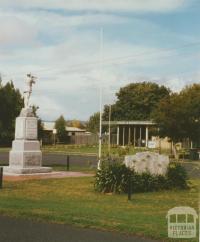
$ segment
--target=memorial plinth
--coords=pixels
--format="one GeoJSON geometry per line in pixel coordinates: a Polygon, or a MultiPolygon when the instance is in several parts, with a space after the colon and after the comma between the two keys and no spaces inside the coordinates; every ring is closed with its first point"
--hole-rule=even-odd
{"type": "Polygon", "coordinates": [[[16,118],[15,135],[15,139],[12,143],[12,149],[9,154],[9,166],[4,168],[4,173],[21,174],[44,173],[50,172],[53,170],[49,167],[42,167],[42,153],[40,149],[40,144],[38,140],[37,133],[37,128],[38,120],[34,115],[31,108],[23,108],[20,114],[20,116],[16,118]]]}

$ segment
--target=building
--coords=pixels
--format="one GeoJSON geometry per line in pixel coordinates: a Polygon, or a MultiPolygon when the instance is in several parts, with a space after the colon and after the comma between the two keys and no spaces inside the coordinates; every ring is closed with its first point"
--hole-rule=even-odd
{"type": "MultiPolygon", "coordinates": [[[[155,123],[151,121],[111,121],[110,123],[111,129],[115,131],[116,137],[116,144],[119,145],[124,146],[132,144],[133,145],[139,147],[146,146],[147,148],[148,144],[148,140],[150,139],[149,134],[149,129],[153,127],[157,127],[155,123]]],[[[109,126],[109,121],[103,121],[103,125],[105,126],[109,126]]]]}
{"type": "MultiPolygon", "coordinates": [[[[43,138],[43,142],[46,143],[54,143],[56,134],[55,123],[56,122],[50,121],[44,121],[42,122],[44,133],[43,138]]],[[[71,143],[71,137],[75,136],[79,136],[87,133],[85,129],[81,129],[76,127],[70,127],[66,125],[65,129],[66,131],[67,138],[66,139],[66,143],[71,143]]]]}

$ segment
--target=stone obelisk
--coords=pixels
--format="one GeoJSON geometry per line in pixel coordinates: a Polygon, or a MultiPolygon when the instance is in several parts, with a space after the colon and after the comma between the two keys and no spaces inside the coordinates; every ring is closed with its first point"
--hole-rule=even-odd
{"type": "Polygon", "coordinates": [[[15,131],[15,139],[12,143],[12,149],[9,154],[9,166],[4,168],[5,173],[18,174],[22,174],[45,173],[53,171],[50,167],[42,167],[42,153],[40,149],[40,143],[38,140],[38,127],[37,129],[38,122],[37,118],[33,112],[32,107],[29,106],[29,101],[32,91],[32,86],[35,82],[35,77],[28,73],[26,84],[27,84],[26,89],[24,92],[24,107],[21,111],[20,115],[16,118],[15,131]]]}

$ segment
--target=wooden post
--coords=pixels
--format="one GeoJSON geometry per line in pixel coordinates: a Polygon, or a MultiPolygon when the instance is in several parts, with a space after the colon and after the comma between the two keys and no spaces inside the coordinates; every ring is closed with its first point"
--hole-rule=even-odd
{"type": "Polygon", "coordinates": [[[131,141],[131,129],[129,125],[129,130],[128,141],[128,145],[130,145],[131,141]]]}
{"type": "Polygon", "coordinates": [[[131,200],[132,190],[132,176],[133,175],[129,174],[128,185],[128,200],[130,201],[131,200]]]}
{"type": "Polygon", "coordinates": [[[134,146],[135,148],[136,140],[136,127],[134,125],[134,146]]]}
{"type": "Polygon", "coordinates": [[[67,155],[67,171],[69,171],[69,155],[67,155]]]}
{"type": "Polygon", "coordinates": [[[0,189],[4,188],[3,187],[3,167],[0,167],[0,189]]]}

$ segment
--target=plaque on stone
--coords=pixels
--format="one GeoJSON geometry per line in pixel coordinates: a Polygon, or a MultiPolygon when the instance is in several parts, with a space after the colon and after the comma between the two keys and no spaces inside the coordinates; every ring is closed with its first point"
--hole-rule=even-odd
{"type": "Polygon", "coordinates": [[[27,118],[26,121],[26,139],[29,140],[36,140],[37,138],[37,119],[35,118],[27,118]]]}

